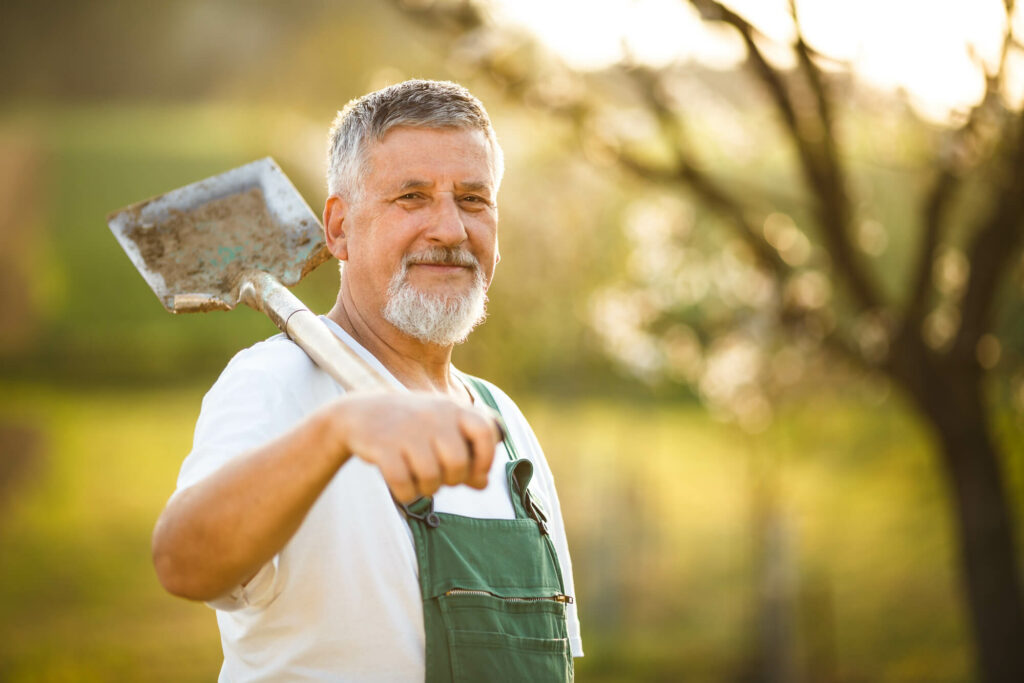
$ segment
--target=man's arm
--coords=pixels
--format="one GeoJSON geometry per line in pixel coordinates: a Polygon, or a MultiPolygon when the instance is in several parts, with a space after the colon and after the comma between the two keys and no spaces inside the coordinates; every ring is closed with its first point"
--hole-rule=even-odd
{"type": "Polygon", "coordinates": [[[315,413],[287,433],[236,458],[201,481],[173,495],[157,522],[153,537],[153,560],[160,583],[172,594],[196,600],[214,600],[250,578],[288,542],[335,473],[354,454],[379,468],[394,497],[404,503],[435,492],[441,485],[465,484],[484,489],[500,432],[493,419],[476,409],[461,406],[447,398],[422,394],[365,394],[345,395],[315,413]]]}

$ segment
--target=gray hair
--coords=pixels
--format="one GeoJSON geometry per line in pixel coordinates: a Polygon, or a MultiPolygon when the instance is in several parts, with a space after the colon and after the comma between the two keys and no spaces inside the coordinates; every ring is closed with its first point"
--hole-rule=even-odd
{"type": "Polygon", "coordinates": [[[368,172],[368,151],[370,143],[380,142],[391,128],[398,126],[433,128],[460,128],[480,130],[485,134],[490,148],[496,192],[500,184],[504,169],[504,158],[489,118],[482,104],[465,87],[449,81],[409,80],[365,95],[349,102],[337,115],[330,130],[327,159],[327,187],[329,195],[344,195],[350,202],[360,201],[362,190],[361,177],[368,172]]]}

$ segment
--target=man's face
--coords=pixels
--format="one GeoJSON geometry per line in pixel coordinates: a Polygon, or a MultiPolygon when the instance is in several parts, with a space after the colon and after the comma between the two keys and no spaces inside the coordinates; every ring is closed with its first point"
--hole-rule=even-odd
{"type": "Polygon", "coordinates": [[[402,286],[407,300],[410,294],[440,305],[470,298],[476,289],[489,287],[497,259],[497,209],[489,145],[483,133],[476,130],[397,127],[369,149],[367,172],[360,201],[349,209],[346,216],[345,280],[362,315],[382,313],[402,286]]]}

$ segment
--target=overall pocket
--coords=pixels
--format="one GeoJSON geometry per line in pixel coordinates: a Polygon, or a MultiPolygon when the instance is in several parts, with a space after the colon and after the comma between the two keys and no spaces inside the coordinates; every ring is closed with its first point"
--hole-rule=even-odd
{"type": "Polygon", "coordinates": [[[483,681],[517,683],[562,683],[573,680],[572,662],[567,638],[549,639],[518,637],[500,633],[468,631],[450,631],[448,636],[454,683],[478,683],[483,681]]]}
{"type": "Polygon", "coordinates": [[[566,631],[565,608],[570,599],[565,596],[507,597],[485,591],[452,589],[437,598],[447,632],[453,679],[457,682],[497,681],[564,682],[573,680],[573,665],[566,631]]]}

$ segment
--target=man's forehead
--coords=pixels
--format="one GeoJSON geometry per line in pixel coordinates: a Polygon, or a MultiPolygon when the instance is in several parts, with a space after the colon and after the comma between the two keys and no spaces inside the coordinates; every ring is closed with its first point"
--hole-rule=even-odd
{"type": "Polygon", "coordinates": [[[440,177],[445,185],[453,184],[461,189],[480,191],[494,189],[493,151],[483,131],[465,128],[428,128],[397,126],[387,132],[382,139],[371,144],[367,150],[369,183],[392,189],[432,187],[440,177]]]}
{"type": "Polygon", "coordinates": [[[368,156],[393,155],[404,158],[412,152],[415,156],[415,150],[421,150],[429,155],[441,151],[450,152],[455,151],[467,157],[478,156],[489,159],[493,151],[485,133],[477,129],[449,127],[434,128],[403,126],[396,126],[389,130],[381,139],[371,142],[367,149],[368,156]]]}

